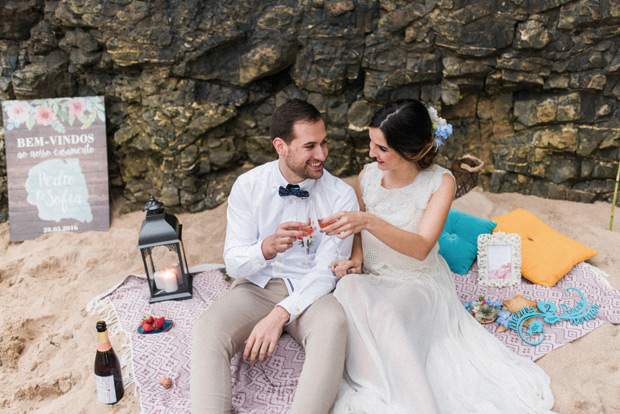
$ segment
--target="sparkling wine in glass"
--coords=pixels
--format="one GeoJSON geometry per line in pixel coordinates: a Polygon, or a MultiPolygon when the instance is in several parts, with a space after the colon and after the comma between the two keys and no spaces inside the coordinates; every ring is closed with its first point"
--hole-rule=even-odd
{"type": "MultiPolygon", "coordinates": [[[[338,243],[335,243],[336,259],[338,261],[349,258],[340,253],[338,247],[338,243]]],[[[326,222],[324,219],[320,219],[319,218],[318,223],[321,229],[323,229],[329,226],[335,222],[335,221],[330,222],[326,222]]],[[[335,235],[331,237],[337,237],[335,235]]]]}
{"type": "MultiPolygon", "coordinates": [[[[327,211],[326,206],[322,202],[319,195],[317,193],[316,205],[319,215],[319,217],[317,221],[321,229],[323,229],[334,223],[334,221],[330,222],[326,222],[324,219],[330,215],[327,211]]],[[[333,244],[335,245],[336,259],[338,261],[349,258],[341,254],[338,248],[338,243],[336,242],[333,244]]],[[[332,237],[337,237],[336,235],[332,237]]]]}
{"type": "Polygon", "coordinates": [[[315,228],[312,224],[312,219],[308,217],[308,222],[304,224],[298,229],[304,233],[300,238],[299,242],[304,252],[304,260],[300,264],[301,267],[306,268],[310,267],[312,263],[308,259],[310,245],[312,244],[315,228]]]}

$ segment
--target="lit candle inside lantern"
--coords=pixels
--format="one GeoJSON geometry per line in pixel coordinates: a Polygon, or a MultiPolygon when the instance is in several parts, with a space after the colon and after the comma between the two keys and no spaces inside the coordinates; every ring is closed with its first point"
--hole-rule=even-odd
{"type": "Polygon", "coordinates": [[[178,290],[177,275],[175,268],[170,267],[158,272],[155,276],[155,281],[158,288],[162,287],[165,292],[170,293],[174,292],[178,290]]]}

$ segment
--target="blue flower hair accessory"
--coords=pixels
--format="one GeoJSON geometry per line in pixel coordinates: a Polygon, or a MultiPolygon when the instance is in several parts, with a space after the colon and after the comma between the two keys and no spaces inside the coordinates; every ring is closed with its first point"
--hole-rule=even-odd
{"type": "Polygon", "coordinates": [[[428,107],[428,111],[432,122],[432,126],[435,139],[434,145],[436,149],[444,144],[444,142],[453,132],[453,128],[452,124],[448,124],[446,120],[438,115],[438,113],[436,109],[432,107],[428,107]]]}

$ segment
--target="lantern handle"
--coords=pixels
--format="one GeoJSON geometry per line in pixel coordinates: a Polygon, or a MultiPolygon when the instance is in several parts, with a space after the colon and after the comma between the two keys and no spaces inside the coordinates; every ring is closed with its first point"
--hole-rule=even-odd
{"type": "Polygon", "coordinates": [[[149,200],[145,205],[143,209],[143,211],[155,211],[163,209],[163,203],[162,203],[157,200],[151,195],[149,200]]]}

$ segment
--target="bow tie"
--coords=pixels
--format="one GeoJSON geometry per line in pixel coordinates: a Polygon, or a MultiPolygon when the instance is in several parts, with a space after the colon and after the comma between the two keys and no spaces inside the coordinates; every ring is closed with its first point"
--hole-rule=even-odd
{"type": "Polygon", "coordinates": [[[309,197],[309,192],[301,189],[299,185],[293,185],[289,184],[285,187],[281,186],[279,188],[279,195],[282,196],[294,196],[298,197],[305,198],[309,197]]]}

